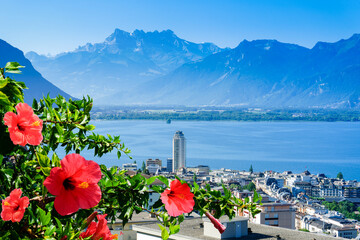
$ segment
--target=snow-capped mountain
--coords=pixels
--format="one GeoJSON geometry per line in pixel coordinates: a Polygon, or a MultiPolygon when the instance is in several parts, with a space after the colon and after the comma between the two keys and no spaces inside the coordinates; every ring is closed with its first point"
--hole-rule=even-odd
{"type": "Polygon", "coordinates": [[[109,105],[139,104],[220,105],[235,105],[247,107],[335,107],[360,107],[360,34],[355,34],[350,38],[333,43],[319,42],[311,49],[292,44],[282,43],[275,40],[266,40],[242,41],[235,49],[222,49],[210,43],[197,44],[178,38],[171,30],[160,32],[144,32],[139,30],[129,33],[117,29],[102,43],[84,45],[72,52],[60,54],[52,58],[31,53],[27,54],[37,68],[51,81],[76,96],[88,94],[94,97],[96,104],[109,105]]]}
{"type": "MultiPolygon", "coordinates": [[[[155,104],[213,105],[228,105],[272,107],[360,107],[360,35],[356,34],[350,38],[333,43],[319,42],[311,49],[292,44],[281,43],[275,40],[267,40],[243,41],[236,48],[211,55],[201,60],[185,64],[165,76],[152,80],[145,84],[134,93],[129,94],[123,91],[116,94],[120,102],[142,104],[146,103],[155,104]]],[[[110,97],[114,99],[115,95],[104,99],[100,102],[105,103],[110,97]]]]}
{"type": "Polygon", "coordinates": [[[146,32],[139,30],[130,33],[117,29],[102,43],[86,44],[71,52],[63,53],[53,57],[40,56],[32,51],[26,55],[32,62],[37,69],[49,80],[74,96],[78,97],[89,94],[96,99],[100,97],[111,95],[121,90],[125,90],[129,93],[138,86],[149,80],[163,76],[185,63],[199,60],[214,53],[222,51],[223,50],[211,43],[206,43],[198,44],[186,41],[178,37],[170,30],[160,32],[156,31],[152,32],[146,32]]]}

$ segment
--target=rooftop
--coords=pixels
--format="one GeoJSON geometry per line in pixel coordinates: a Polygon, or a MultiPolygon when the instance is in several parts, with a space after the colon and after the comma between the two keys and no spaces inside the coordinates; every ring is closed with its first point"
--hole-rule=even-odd
{"type": "MultiPolygon", "coordinates": [[[[317,234],[282,228],[251,223],[248,223],[248,228],[251,229],[251,233],[249,230],[249,235],[239,238],[232,238],[227,240],[233,240],[246,239],[250,240],[254,239],[269,240],[278,240],[282,239],[291,240],[302,240],[306,239],[327,240],[335,239],[340,240],[345,238],[337,238],[327,235],[317,234]]],[[[215,240],[219,238],[208,237],[203,235],[203,229],[200,225],[203,223],[203,219],[199,217],[193,217],[191,218],[187,218],[181,225],[181,229],[179,233],[174,235],[171,235],[169,239],[178,240],[215,240]]],[[[148,223],[150,224],[137,225],[133,226],[133,230],[144,233],[157,236],[161,236],[161,232],[157,224],[158,223],[148,223]]],[[[224,221],[222,217],[221,219],[222,223],[224,221]]]]}

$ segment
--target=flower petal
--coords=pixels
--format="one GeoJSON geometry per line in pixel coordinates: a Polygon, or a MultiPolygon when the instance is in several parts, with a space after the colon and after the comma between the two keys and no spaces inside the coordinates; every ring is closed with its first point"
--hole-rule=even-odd
{"type": "Polygon", "coordinates": [[[10,194],[10,201],[18,200],[22,194],[22,190],[20,189],[14,189],[10,194]]]}
{"type": "Polygon", "coordinates": [[[4,119],[5,126],[6,124],[9,128],[14,127],[17,125],[17,115],[15,113],[11,112],[7,112],[5,115],[3,121],[4,119]]]}
{"type": "Polygon", "coordinates": [[[77,188],[77,189],[73,191],[77,198],[79,208],[86,209],[88,209],[96,206],[100,201],[102,196],[100,187],[96,184],[91,184],[85,189],[81,188],[77,188]]]}
{"type": "Polygon", "coordinates": [[[22,118],[26,118],[29,119],[34,115],[33,110],[28,104],[24,103],[20,103],[16,105],[17,115],[22,118]]]}
{"type": "Polygon", "coordinates": [[[62,168],[56,167],[55,167],[51,169],[50,174],[45,180],[43,184],[48,190],[51,194],[56,196],[59,195],[64,188],[63,183],[65,179],[66,178],[62,168]]]}
{"type": "Polygon", "coordinates": [[[54,203],[55,210],[61,215],[63,216],[71,214],[79,210],[79,203],[76,197],[76,196],[73,195],[71,191],[69,191],[63,190],[62,193],[57,196],[56,197],[54,203]]]}
{"type": "Polygon", "coordinates": [[[61,166],[65,174],[65,177],[71,177],[75,174],[86,165],[86,160],[82,156],[78,154],[73,153],[65,156],[61,161],[61,166]]]}

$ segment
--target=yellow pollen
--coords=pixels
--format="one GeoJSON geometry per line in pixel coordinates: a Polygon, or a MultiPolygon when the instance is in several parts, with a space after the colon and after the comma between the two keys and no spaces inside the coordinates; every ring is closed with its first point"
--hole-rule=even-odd
{"type": "Polygon", "coordinates": [[[4,206],[10,206],[11,204],[6,201],[4,202],[4,206]]]}
{"type": "Polygon", "coordinates": [[[85,189],[89,187],[89,184],[87,182],[83,182],[77,186],[80,188],[85,189]]]}
{"type": "Polygon", "coordinates": [[[32,123],[32,126],[40,126],[40,122],[38,121],[36,121],[32,123]]]}
{"type": "Polygon", "coordinates": [[[177,196],[182,199],[184,199],[185,198],[184,194],[178,194],[177,196]]]}

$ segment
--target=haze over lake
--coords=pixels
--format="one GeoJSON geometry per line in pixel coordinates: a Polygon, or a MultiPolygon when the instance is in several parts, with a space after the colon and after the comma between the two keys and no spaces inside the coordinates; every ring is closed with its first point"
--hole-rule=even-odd
{"type": "MultiPolygon", "coordinates": [[[[359,179],[360,171],[360,123],[346,122],[243,122],[227,121],[211,122],[189,121],[174,121],[170,124],[166,124],[165,121],[137,120],[123,120],[121,121],[93,121],[97,133],[104,134],[121,135],[121,139],[131,151],[132,161],[124,155],[121,159],[117,160],[115,152],[104,156],[100,159],[95,160],[108,166],[119,165],[136,160],[139,166],[148,158],[160,158],[166,165],[166,158],[172,157],[172,138],[176,130],[182,130],[186,138],[187,149],[187,166],[204,165],[209,165],[211,169],[228,168],[247,171],[252,163],[255,172],[259,171],[272,170],[281,172],[288,170],[298,173],[308,170],[312,173],[324,173],[330,177],[336,177],[337,173],[341,171],[346,179],[359,179]]],[[[95,159],[91,151],[85,151],[81,154],[87,159],[95,159]]]]}

